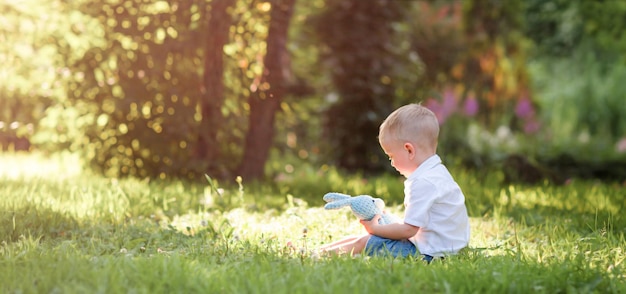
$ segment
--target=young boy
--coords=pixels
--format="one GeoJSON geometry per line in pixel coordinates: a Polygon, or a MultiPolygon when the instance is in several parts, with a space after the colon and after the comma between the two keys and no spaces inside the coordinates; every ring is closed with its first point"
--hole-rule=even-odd
{"type": "Polygon", "coordinates": [[[404,222],[385,225],[378,224],[379,214],[370,221],[360,221],[369,234],[357,237],[351,237],[323,246],[321,250],[327,252],[378,255],[390,254],[395,257],[421,254],[423,260],[429,262],[434,258],[455,254],[461,249],[467,246],[470,238],[470,230],[464,195],[436,153],[439,130],[438,122],[433,112],[418,104],[410,104],[399,108],[387,117],[380,127],[379,134],[379,142],[384,151],[389,157],[392,166],[401,174],[407,178],[404,183],[404,199],[405,211],[404,222]]]}

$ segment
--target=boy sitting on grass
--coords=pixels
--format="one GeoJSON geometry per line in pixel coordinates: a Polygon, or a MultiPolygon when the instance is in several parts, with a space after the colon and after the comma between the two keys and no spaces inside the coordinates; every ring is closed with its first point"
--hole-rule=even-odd
{"type": "Polygon", "coordinates": [[[433,259],[457,253],[461,249],[467,246],[470,238],[470,230],[464,195],[436,152],[439,130],[438,120],[432,111],[418,104],[411,104],[401,107],[389,115],[379,128],[379,142],[384,151],[389,157],[392,166],[401,174],[407,178],[404,183],[404,203],[405,209],[404,222],[382,225],[378,224],[379,214],[369,221],[360,220],[368,234],[356,237],[350,237],[318,248],[324,252],[376,255],[390,255],[396,257],[416,256],[421,253],[422,259],[430,263],[433,259]]]}

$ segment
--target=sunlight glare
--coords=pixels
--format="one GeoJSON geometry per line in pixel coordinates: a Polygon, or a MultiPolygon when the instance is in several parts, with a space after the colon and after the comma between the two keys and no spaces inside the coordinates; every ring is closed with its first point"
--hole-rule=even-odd
{"type": "Polygon", "coordinates": [[[0,153],[0,178],[16,179],[37,178],[68,178],[82,174],[79,157],[68,153],[52,156],[46,156],[42,154],[35,153],[31,154],[6,154],[0,153]]]}

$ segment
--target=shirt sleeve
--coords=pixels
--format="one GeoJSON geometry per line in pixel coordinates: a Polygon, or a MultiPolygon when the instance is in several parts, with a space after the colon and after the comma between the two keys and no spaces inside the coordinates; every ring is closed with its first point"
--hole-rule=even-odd
{"type": "Polygon", "coordinates": [[[435,185],[423,179],[415,179],[414,181],[407,181],[405,188],[405,212],[404,223],[422,228],[428,228],[430,221],[430,214],[431,208],[436,199],[438,193],[435,185]]]}

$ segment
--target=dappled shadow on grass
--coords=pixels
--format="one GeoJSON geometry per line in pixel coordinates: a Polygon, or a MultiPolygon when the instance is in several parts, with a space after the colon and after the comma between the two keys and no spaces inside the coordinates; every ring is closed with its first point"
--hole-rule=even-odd
{"type": "Polygon", "coordinates": [[[553,226],[558,225],[573,233],[585,234],[591,232],[601,230],[621,234],[626,233],[626,219],[620,212],[626,209],[623,193],[623,188],[620,183],[605,183],[593,181],[586,181],[574,180],[565,186],[557,186],[546,183],[531,186],[523,185],[495,186],[482,189],[471,187],[467,201],[469,213],[475,217],[482,217],[509,218],[519,225],[528,227],[549,225],[553,226]]]}
{"type": "Polygon", "coordinates": [[[45,239],[64,238],[71,237],[72,232],[79,230],[81,226],[78,221],[67,213],[57,211],[47,208],[37,207],[33,205],[27,205],[18,208],[6,209],[0,214],[0,236],[2,236],[3,241],[10,242],[16,241],[23,237],[28,236],[41,237],[45,239]]]}
{"type": "Polygon", "coordinates": [[[608,208],[576,207],[566,207],[562,205],[542,204],[537,203],[531,204],[527,203],[523,204],[518,202],[517,204],[497,205],[493,205],[489,207],[483,217],[508,218],[521,228],[538,227],[549,230],[552,227],[558,227],[563,229],[570,233],[583,236],[587,234],[599,231],[616,234],[626,234],[626,219],[622,214],[613,212],[613,209],[608,208]]]}
{"type": "Polygon", "coordinates": [[[476,250],[485,250],[485,254],[501,254],[510,250],[529,250],[531,255],[538,256],[547,250],[561,250],[559,248],[593,248],[602,248],[607,251],[612,247],[622,247],[626,246],[624,239],[626,235],[626,228],[623,216],[600,210],[595,213],[584,211],[564,209],[551,206],[536,205],[532,207],[526,207],[514,206],[497,211],[494,215],[481,218],[474,218],[472,229],[472,235],[477,238],[475,244],[480,244],[476,250]]]}
{"type": "Polygon", "coordinates": [[[546,206],[536,205],[532,208],[518,207],[512,207],[510,211],[504,214],[514,220],[519,224],[527,227],[556,225],[561,226],[569,232],[584,235],[595,232],[600,231],[619,234],[626,234],[626,219],[620,214],[615,214],[605,210],[599,210],[595,212],[591,212],[558,208],[551,206],[546,206]]]}
{"type": "Polygon", "coordinates": [[[171,226],[163,227],[153,219],[141,217],[130,219],[126,219],[120,222],[108,221],[101,219],[78,219],[65,212],[61,212],[48,208],[26,205],[15,209],[5,209],[0,215],[0,241],[6,245],[26,239],[35,239],[46,247],[51,248],[66,241],[71,241],[76,249],[82,249],[85,254],[99,255],[106,254],[136,254],[163,253],[190,242],[197,245],[211,239],[221,238],[226,229],[222,227],[214,226],[209,223],[201,229],[195,230],[193,234],[186,233],[184,229],[178,229],[171,226]]]}

